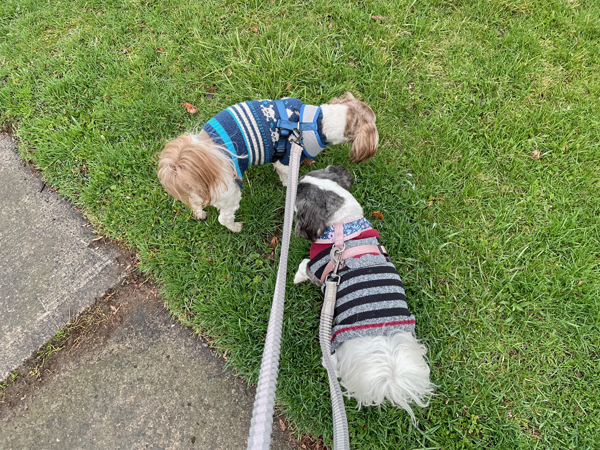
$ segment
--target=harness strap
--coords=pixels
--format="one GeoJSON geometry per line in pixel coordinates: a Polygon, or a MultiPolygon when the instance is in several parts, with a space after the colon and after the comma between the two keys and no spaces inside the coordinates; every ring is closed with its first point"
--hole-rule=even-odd
{"type": "Polygon", "coordinates": [[[298,128],[298,124],[293,125],[293,122],[289,121],[286,109],[284,104],[282,100],[276,100],[275,102],[280,118],[277,124],[277,128],[279,129],[279,139],[277,145],[274,150],[274,154],[282,155],[285,153],[287,140],[290,134],[291,130],[298,128]]]}
{"type": "Polygon", "coordinates": [[[338,248],[342,248],[344,245],[344,240],[343,223],[335,223],[334,226],[334,245],[338,248]]]}
{"type": "Polygon", "coordinates": [[[321,150],[327,147],[327,143],[323,143],[319,137],[317,121],[321,108],[313,105],[302,105],[299,115],[298,123],[289,120],[284,102],[281,100],[276,100],[275,102],[280,118],[277,123],[277,127],[279,130],[279,139],[274,151],[276,155],[281,156],[285,154],[286,150],[287,141],[292,131],[297,130],[301,131],[302,140],[303,154],[308,158],[313,159],[319,154],[321,150]]]}

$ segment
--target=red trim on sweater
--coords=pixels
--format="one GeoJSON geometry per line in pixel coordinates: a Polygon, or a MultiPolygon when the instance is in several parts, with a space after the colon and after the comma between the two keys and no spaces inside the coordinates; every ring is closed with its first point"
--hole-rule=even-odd
{"type": "Polygon", "coordinates": [[[408,319],[410,320],[405,320],[389,322],[385,322],[381,323],[360,325],[341,329],[335,332],[331,339],[332,344],[336,336],[344,332],[363,329],[376,328],[387,326],[404,325],[413,325],[417,322],[413,319],[408,319]]]}
{"type": "MultiPolygon", "coordinates": [[[[312,243],[310,251],[310,259],[312,259],[322,251],[330,247],[334,244],[328,243],[330,244],[320,244],[312,243]]],[[[379,237],[378,231],[374,229],[366,230],[359,235],[352,239],[353,240],[374,237],[380,238],[379,237]]],[[[372,253],[376,255],[380,253],[372,253]]],[[[359,255],[355,257],[359,257],[363,255],[359,255]]]]}

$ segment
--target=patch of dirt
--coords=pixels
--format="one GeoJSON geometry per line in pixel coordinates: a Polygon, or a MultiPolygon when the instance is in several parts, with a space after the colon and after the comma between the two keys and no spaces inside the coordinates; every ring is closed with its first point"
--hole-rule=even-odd
{"type": "Polygon", "coordinates": [[[14,123],[11,121],[5,121],[1,123],[0,124],[0,137],[3,138],[10,136],[12,137],[14,134],[14,123]]]}
{"type": "MultiPolygon", "coordinates": [[[[153,314],[165,314],[161,299],[155,295],[159,291],[156,285],[136,271],[131,271],[124,281],[122,286],[106,294],[69,323],[52,339],[44,344],[0,385],[0,420],[12,409],[23,405],[28,400],[40,393],[53,381],[74,361],[102,348],[114,331],[120,328],[125,318],[142,305],[153,314]],[[148,309],[148,303],[153,307],[148,309]]],[[[133,267],[135,261],[133,257],[128,256],[129,267],[133,267]]]]}
{"type": "Polygon", "coordinates": [[[292,430],[285,416],[275,413],[274,418],[275,423],[278,423],[283,432],[286,434],[286,438],[289,443],[298,447],[302,449],[311,450],[330,450],[330,447],[325,447],[323,443],[321,437],[317,440],[311,436],[307,435],[297,437],[292,434],[292,430]]]}

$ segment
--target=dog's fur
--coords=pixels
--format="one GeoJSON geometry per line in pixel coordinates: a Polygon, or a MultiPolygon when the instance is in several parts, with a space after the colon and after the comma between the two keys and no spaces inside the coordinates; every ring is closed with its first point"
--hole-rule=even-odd
{"type": "MultiPolygon", "coordinates": [[[[434,387],[429,378],[430,371],[425,358],[427,349],[411,332],[396,332],[388,335],[357,338],[343,342],[332,356],[336,372],[347,394],[357,400],[359,405],[372,406],[381,405],[387,400],[392,404],[407,410],[414,422],[414,414],[411,408],[411,402],[425,408],[428,404],[428,398],[434,387]]],[[[300,179],[297,196],[296,209],[296,235],[305,237],[314,242],[323,232],[325,227],[335,223],[351,221],[363,215],[362,207],[348,191],[352,184],[353,178],[350,172],[342,166],[329,166],[325,169],[311,172],[300,179]]],[[[300,265],[293,282],[298,284],[310,279],[307,273],[307,267],[309,260],[305,258],[300,265]]]]}
{"type": "MultiPolygon", "coordinates": [[[[235,215],[241,201],[241,192],[236,180],[237,176],[233,162],[209,136],[203,131],[197,135],[184,134],[167,143],[159,158],[158,169],[158,178],[168,193],[191,208],[196,219],[204,220],[207,215],[203,208],[209,205],[215,206],[220,212],[219,222],[235,233],[241,231],[242,222],[235,222],[235,215]]],[[[379,138],[375,122],[375,115],[369,106],[353,97],[351,93],[342,98],[333,98],[329,104],[321,105],[323,114],[322,129],[328,142],[333,145],[348,142],[353,143],[348,156],[352,162],[366,161],[375,155],[379,138]]],[[[273,165],[285,187],[287,182],[288,167],[278,161],[273,165]]]]}

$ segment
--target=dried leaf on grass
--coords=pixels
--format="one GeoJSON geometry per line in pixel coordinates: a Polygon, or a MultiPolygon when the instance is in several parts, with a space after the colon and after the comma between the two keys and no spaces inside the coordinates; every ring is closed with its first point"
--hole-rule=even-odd
{"type": "Polygon", "coordinates": [[[377,219],[381,220],[383,219],[383,215],[380,211],[376,211],[372,213],[372,217],[377,219]]]}
{"type": "Polygon", "coordinates": [[[194,114],[198,112],[198,108],[190,103],[184,102],[186,103],[180,103],[180,105],[185,107],[188,113],[194,114]]]}
{"type": "Polygon", "coordinates": [[[389,20],[388,17],[377,15],[372,15],[371,18],[375,20],[379,20],[380,22],[384,22],[389,20]]]}
{"type": "Polygon", "coordinates": [[[269,248],[274,249],[276,248],[278,241],[278,240],[277,236],[273,236],[269,245],[269,248]]]}
{"type": "Polygon", "coordinates": [[[532,154],[532,159],[536,160],[540,158],[541,154],[542,153],[538,150],[534,150],[532,154]]]}

